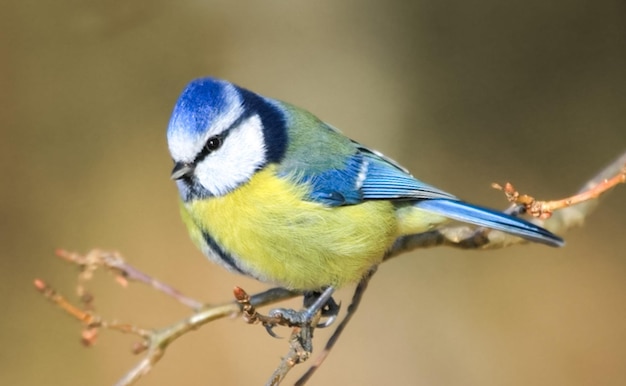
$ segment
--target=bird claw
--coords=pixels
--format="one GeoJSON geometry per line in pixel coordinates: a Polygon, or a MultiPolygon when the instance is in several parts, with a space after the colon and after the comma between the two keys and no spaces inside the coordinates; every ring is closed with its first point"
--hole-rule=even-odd
{"type": "Polygon", "coordinates": [[[326,303],[321,310],[321,316],[327,319],[326,320],[317,324],[316,327],[319,328],[324,328],[328,327],[334,323],[337,318],[341,308],[341,303],[336,303],[332,297],[326,303]]]}
{"type": "Polygon", "coordinates": [[[341,305],[340,303],[338,304],[335,303],[336,308],[336,312],[334,309],[332,314],[326,314],[323,309],[322,312],[322,316],[327,317],[327,319],[323,322],[318,323],[316,326],[318,328],[324,328],[328,327],[334,323],[337,318],[341,305]]]}
{"type": "MultiPolygon", "coordinates": [[[[340,304],[337,304],[332,297],[334,291],[334,287],[328,287],[321,293],[311,293],[305,294],[304,304],[306,308],[300,311],[296,311],[292,309],[279,308],[271,310],[268,317],[281,321],[276,324],[281,324],[293,327],[299,327],[310,326],[318,312],[321,312],[321,316],[327,318],[324,322],[318,323],[314,327],[323,328],[330,326],[336,319],[340,309],[340,304]]],[[[274,325],[269,326],[265,325],[270,335],[274,336],[272,329],[274,325]]]]}
{"type": "Polygon", "coordinates": [[[264,326],[268,334],[274,338],[281,339],[282,339],[282,337],[276,334],[273,330],[276,325],[277,324],[271,324],[267,323],[269,324],[264,324],[264,326]]]}

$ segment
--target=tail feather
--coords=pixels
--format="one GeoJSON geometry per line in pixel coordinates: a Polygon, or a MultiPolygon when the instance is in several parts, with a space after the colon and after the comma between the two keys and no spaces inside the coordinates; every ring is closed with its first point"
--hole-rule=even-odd
{"type": "Polygon", "coordinates": [[[443,199],[420,200],[415,206],[425,211],[436,213],[455,220],[501,231],[515,235],[531,241],[542,243],[550,246],[557,247],[564,245],[564,240],[545,229],[526,221],[500,212],[466,203],[462,201],[443,199]]]}

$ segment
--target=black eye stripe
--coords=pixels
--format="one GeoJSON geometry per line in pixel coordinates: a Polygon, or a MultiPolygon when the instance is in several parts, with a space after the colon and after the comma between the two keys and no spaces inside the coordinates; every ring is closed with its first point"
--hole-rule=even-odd
{"type": "Polygon", "coordinates": [[[221,134],[214,136],[210,137],[206,142],[202,149],[198,154],[193,162],[195,164],[201,161],[213,152],[219,149],[222,145],[227,134],[226,131],[221,134]]]}
{"type": "Polygon", "coordinates": [[[221,133],[212,137],[208,138],[203,147],[194,160],[192,164],[196,164],[201,161],[213,152],[217,150],[222,146],[230,132],[235,128],[239,126],[243,121],[253,115],[254,111],[250,111],[241,115],[226,129],[221,133]]]}

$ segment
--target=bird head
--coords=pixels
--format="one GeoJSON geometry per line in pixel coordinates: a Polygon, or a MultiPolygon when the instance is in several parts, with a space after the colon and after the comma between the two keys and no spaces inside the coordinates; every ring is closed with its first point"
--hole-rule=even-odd
{"type": "Polygon", "coordinates": [[[225,81],[212,78],[202,78],[193,81],[188,84],[177,101],[167,131],[168,147],[175,164],[171,177],[176,181],[182,197],[185,201],[227,194],[246,182],[259,170],[270,162],[279,162],[284,155],[287,141],[287,133],[284,116],[277,102],[256,94],[225,81]]]}

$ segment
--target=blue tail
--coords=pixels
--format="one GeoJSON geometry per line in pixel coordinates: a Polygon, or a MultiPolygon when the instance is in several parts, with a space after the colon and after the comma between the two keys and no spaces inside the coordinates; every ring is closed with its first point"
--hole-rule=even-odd
{"type": "Polygon", "coordinates": [[[524,220],[499,212],[489,209],[469,204],[461,201],[445,199],[426,199],[416,203],[415,206],[426,211],[436,213],[455,220],[472,224],[505,232],[533,241],[555,247],[564,245],[564,240],[545,229],[524,220]]]}

